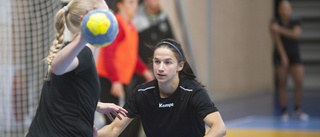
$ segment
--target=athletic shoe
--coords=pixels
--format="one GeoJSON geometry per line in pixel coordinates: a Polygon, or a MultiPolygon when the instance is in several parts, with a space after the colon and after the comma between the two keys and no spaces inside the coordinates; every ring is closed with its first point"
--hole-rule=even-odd
{"type": "Polygon", "coordinates": [[[293,117],[303,121],[307,121],[309,119],[309,115],[305,113],[300,109],[296,110],[293,114],[293,117]]]}
{"type": "Polygon", "coordinates": [[[284,112],[286,113],[282,113],[280,117],[280,121],[281,121],[285,122],[289,120],[289,116],[288,113],[284,112]]]}

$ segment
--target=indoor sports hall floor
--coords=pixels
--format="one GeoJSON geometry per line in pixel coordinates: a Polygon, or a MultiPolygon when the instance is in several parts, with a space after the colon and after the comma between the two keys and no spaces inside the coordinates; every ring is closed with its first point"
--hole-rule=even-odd
{"type": "MultiPolygon", "coordinates": [[[[277,108],[277,102],[275,98],[274,93],[260,94],[248,97],[238,99],[228,100],[221,102],[216,102],[216,106],[218,107],[221,114],[225,122],[227,129],[227,133],[226,137],[320,137],[320,90],[305,90],[304,93],[303,104],[303,108],[305,112],[309,114],[310,118],[308,121],[300,121],[296,119],[290,117],[289,121],[283,122],[279,120],[280,113],[277,108]]],[[[292,91],[289,91],[289,100],[293,99],[292,98],[292,91]]],[[[288,108],[290,113],[293,109],[288,108]]],[[[292,106],[291,102],[288,106],[292,106]]]]}

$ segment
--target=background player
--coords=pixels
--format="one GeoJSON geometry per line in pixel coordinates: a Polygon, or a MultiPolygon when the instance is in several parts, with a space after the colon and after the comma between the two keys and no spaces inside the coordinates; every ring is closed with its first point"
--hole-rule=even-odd
{"type": "Polygon", "coordinates": [[[302,30],[300,20],[291,17],[292,10],[289,1],[280,1],[278,11],[279,18],[275,19],[271,24],[270,28],[272,37],[275,43],[274,60],[277,79],[277,89],[281,110],[281,120],[286,121],[289,117],[287,110],[287,87],[286,89],[288,74],[289,73],[291,74],[294,82],[294,111],[293,116],[298,118],[302,120],[308,120],[308,115],[302,111],[301,107],[303,86],[304,68],[302,64],[300,56],[299,43],[298,39],[301,34],[302,30]]]}

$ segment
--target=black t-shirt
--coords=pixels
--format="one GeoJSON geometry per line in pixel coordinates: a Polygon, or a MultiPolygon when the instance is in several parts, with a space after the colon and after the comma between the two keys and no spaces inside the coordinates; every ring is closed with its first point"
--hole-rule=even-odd
{"type": "MultiPolygon", "coordinates": [[[[289,38],[289,37],[282,35],[280,35],[281,41],[287,54],[293,54],[299,52],[299,43],[298,39],[289,38]]],[[[277,18],[272,21],[272,22],[276,22],[277,23],[282,27],[283,27],[287,29],[291,29],[291,30],[296,26],[301,26],[301,21],[299,19],[295,18],[291,18],[289,22],[288,23],[284,23],[279,19],[277,18]]]]}
{"type": "Polygon", "coordinates": [[[139,55],[143,61],[144,63],[148,64],[149,58],[152,58],[153,54],[153,50],[146,46],[146,44],[153,46],[157,44],[160,40],[167,38],[174,38],[173,34],[172,33],[171,27],[167,18],[162,21],[160,21],[146,29],[140,32],[139,33],[139,49],[138,51],[139,55]]]}
{"type": "Polygon", "coordinates": [[[214,104],[208,95],[206,90],[198,83],[194,80],[184,79],[180,79],[179,85],[175,92],[168,98],[161,98],[159,94],[157,80],[152,81],[148,83],[137,86],[125,104],[124,108],[128,110],[128,118],[134,118],[136,114],[140,114],[145,133],[149,137],[203,137],[205,134],[205,124],[203,120],[208,114],[218,111],[214,104]]]}
{"type": "Polygon", "coordinates": [[[133,19],[134,22],[139,33],[139,48],[138,52],[140,57],[143,61],[143,62],[147,64],[149,60],[147,60],[153,56],[153,50],[146,46],[146,44],[152,46],[156,45],[159,41],[165,38],[174,38],[173,32],[170,24],[166,14],[162,11],[158,11],[160,12],[156,14],[148,14],[145,7],[146,7],[144,3],[141,3],[138,8],[136,14],[133,19]]]}
{"type": "Polygon", "coordinates": [[[39,106],[31,125],[27,137],[88,137],[93,135],[93,128],[94,114],[100,93],[100,86],[93,56],[91,51],[87,46],[78,54],[79,63],[78,67],[72,71],[62,75],[58,75],[52,74],[50,81],[45,81],[42,90],[39,106]]]}

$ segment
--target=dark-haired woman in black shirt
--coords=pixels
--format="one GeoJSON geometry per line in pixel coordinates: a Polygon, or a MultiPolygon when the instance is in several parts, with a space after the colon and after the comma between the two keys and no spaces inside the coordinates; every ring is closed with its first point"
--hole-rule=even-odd
{"type": "Polygon", "coordinates": [[[128,117],[122,119],[121,121],[117,119],[112,123],[104,127],[98,131],[98,137],[115,137],[119,135],[133,119],[136,114],[140,114],[145,133],[149,137],[199,137],[208,136],[220,137],[226,135],[226,128],[218,110],[209,97],[206,90],[200,83],[195,80],[196,76],[195,76],[186,59],[179,43],[171,39],[164,39],[154,46],[154,52],[152,66],[156,80],[137,86],[126,102],[124,107],[128,112],[128,117]],[[206,134],[205,127],[206,123],[210,128],[206,134]]]}
{"type": "Polygon", "coordinates": [[[281,1],[278,8],[279,18],[275,19],[271,24],[270,27],[272,37],[275,43],[274,58],[275,69],[277,78],[277,89],[281,110],[281,115],[280,119],[283,121],[287,121],[289,119],[289,115],[287,111],[287,89],[286,87],[287,83],[288,73],[290,73],[293,79],[294,83],[294,111],[293,116],[301,120],[308,120],[308,115],[302,111],[301,107],[303,86],[304,68],[300,56],[299,43],[298,39],[302,31],[301,25],[299,20],[291,17],[291,11],[292,13],[291,4],[287,1],[281,1]]]}

